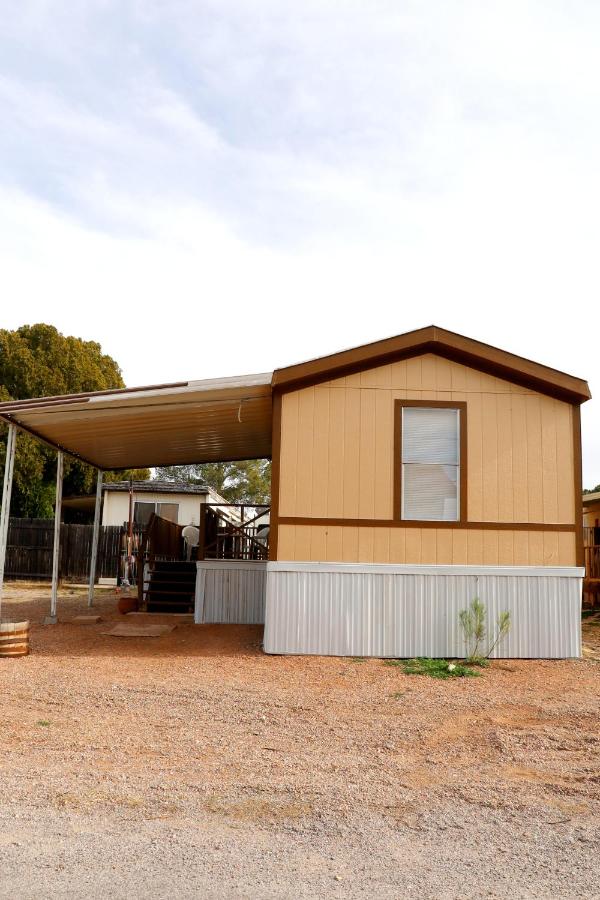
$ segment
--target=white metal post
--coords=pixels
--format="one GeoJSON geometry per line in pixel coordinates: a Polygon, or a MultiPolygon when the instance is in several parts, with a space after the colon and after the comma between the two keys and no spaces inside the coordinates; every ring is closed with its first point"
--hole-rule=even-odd
{"type": "Polygon", "coordinates": [[[97,474],[96,496],[94,522],[91,551],[89,581],[88,596],[88,607],[92,607],[93,603],[94,589],[96,573],[98,548],[99,539],[103,476],[103,472],[98,469],[97,474]]]}
{"type": "Polygon", "coordinates": [[[55,507],[54,530],[53,559],[52,584],[50,616],[45,619],[45,624],[56,624],[57,620],[57,598],[59,571],[60,547],[61,513],[63,480],[63,452],[58,450],[57,457],[56,492],[55,507]]]}
{"type": "Polygon", "coordinates": [[[1,617],[1,604],[3,587],[10,509],[10,504],[14,466],[16,439],[16,426],[10,423],[8,430],[4,475],[1,511],[0,512],[0,619],[1,617]]]}

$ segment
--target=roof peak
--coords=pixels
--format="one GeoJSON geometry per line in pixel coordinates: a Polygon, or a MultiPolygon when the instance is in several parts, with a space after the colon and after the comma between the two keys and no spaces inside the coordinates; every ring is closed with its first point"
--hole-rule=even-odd
{"type": "Polygon", "coordinates": [[[273,375],[272,386],[284,390],[291,390],[392,362],[430,352],[497,376],[572,403],[580,403],[590,398],[591,394],[586,381],[523,357],[434,325],[429,326],[276,370],[273,375]]]}

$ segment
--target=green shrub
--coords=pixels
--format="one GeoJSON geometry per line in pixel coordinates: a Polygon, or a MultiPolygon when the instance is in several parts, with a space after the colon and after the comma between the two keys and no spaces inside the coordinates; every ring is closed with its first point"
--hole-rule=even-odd
{"type": "Polygon", "coordinates": [[[399,666],[403,668],[404,674],[411,675],[425,675],[439,679],[445,679],[461,677],[478,677],[480,673],[459,662],[450,661],[443,659],[420,658],[405,660],[386,660],[385,664],[389,666],[399,666]]]}

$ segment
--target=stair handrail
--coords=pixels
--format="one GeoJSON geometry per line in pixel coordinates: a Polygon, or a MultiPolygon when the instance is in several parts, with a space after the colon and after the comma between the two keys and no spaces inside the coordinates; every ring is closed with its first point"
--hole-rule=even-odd
{"type": "Polygon", "coordinates": [[[183,527],[154,513],[150,515],[147,528],[144,532],[138,560],[138,599],[141,606],[144,600],[144,587],[146,554],[148,554],[148,565],[151,570],[154,566],[156,557],[168,557],[178,559],[182,558],[182,535],[183,527]]]}

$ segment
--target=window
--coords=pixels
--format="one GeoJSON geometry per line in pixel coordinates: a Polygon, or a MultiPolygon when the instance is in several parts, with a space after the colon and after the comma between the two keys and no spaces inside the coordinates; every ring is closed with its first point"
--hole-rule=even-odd
{"type": "Polygon", "coordinates": [[[143,527],[147,526],[151,515],[155,512],[155,503],[151,502],[147,502],[135,501],[134,508],[134,522],[143,527]]]}
{"type": "Polygon", "coordinates": [[[174,523],[178,523],[178,510],[179,504],[175,503],[168,503],[141,501],[135,501],[134,508],[134,522],[142,527],[146,527],[153,513],[174,523]]]}
{"type": "Polygon", "coordinates": [[[172,522],[177,523],[178,521],[178,508],[179,504],[175,503],[157,503],[157,515],[172,522]]]}
{"type": "Polygon", "coordinates": [[[418,521],[466,521],[465,467],[466,463],[466,403],[416,401],[396,401],[396,516],[403,520],[418,521]]]}

